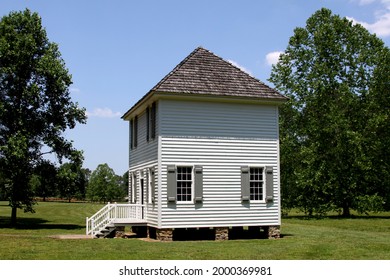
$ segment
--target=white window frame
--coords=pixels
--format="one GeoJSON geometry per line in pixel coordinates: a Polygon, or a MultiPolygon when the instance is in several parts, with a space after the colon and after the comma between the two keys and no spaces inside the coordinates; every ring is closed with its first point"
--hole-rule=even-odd
{"type": "Polygon", "coordinates": [[[266,189],[266,182],[265,171],[266,167],[264,166],[258,166],[254,165],[256,166],[249,166],[249,194],[250,202],[255,202],[253,203],[260,202],[265,202],[265,198],[266,192],[265,187],[266,189]],[[261,187],[262,193],[261,191],[262,198],[260,199],[252,199],[252,196],[255,194],[252,194],[252,190],[251,185],[252,182],[260,182],[262,185],[262,189],[261,187]],[[261,176],[262,174],[262,180],[252,180],[251,175],[252,175],[251,171],[253,170],[251,169],[262,169],[261,176]]]}
{"type": "Polygon", "coordinates": [[[194,194],[194,165],[182,164],[177,164],[176,167],[176,202],[179,204],[193,204],[194,194]],[[179,181],[182,182],[191,182],[191,195],[190,200],[181,201],[177,198],[179,197],[178,190],[178,185],[179,181]],[[179,168],[191,168],[191,180],[180,180],[178,179],[179,173],[179,168]]]}

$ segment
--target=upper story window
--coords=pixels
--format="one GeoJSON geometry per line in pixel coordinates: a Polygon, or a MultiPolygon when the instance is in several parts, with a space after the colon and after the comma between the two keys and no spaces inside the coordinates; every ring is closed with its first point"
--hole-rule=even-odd
{"type": "Polygon", "coordinates": [[[137,147],[138,143],[138,118],[136,115],[134,118],[130,120],[130,136],[131,134],[130,141],[130,145],[131,149],[133,149],[137,147]]]}
{"type": "Polygon", "coordinates": [[[151,107],[147,107],[145,112],[146,116],[146,141],[149,142],[150,140],[154,140],[156,136],[156,102],[154,102],[151,107]]]}

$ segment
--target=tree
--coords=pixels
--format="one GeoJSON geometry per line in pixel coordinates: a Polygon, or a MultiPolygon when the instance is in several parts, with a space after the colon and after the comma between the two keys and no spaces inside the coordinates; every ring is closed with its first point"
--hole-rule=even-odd
{"type": "MultiPolygon", "coordinates": [[[[334,15],[327,9],[320,9],[307,20],[305,28],[296,28],[286,50],[272,70],[270,81],[274,83],[275,87],[291,99],[281,108],[280,116],[281,162],[283,195],[287,195],[287,205],[301,208],[308,213],[323,213],[329,210],[341,210],[344,216],[350,215],[350,209],[355,209],[361,212],[379,208],[383,200],[376,180],[382,175],[378,173],[378,155],[384,147],[375,138],[380,130],[379,126],[369,123],[376,120],[385,126],[384,118],[388,120],[388,109],[378,102],[383,96],[383,90],[388,90],[388,76],[382,75],[378,69],[389,68],[382,59],[389,55],[389,50],[382,41],[362,27],[345,18],[334,15]],[[379,106],[384,113],[379,117],[374,106],[379,106]],[[378,145],[372,147],[373,141],[378,145]]],[[[388,174],[390,171],[381,169],[388,174]]],[[[387,95],[387,108],[389,99],[387,95]]]]}
{"type": "Polygon", "coordinates": [[[60,166],[58,171],[57,178],[57,188],[61,197],[67,199],[70,203],[72,198],[84,199],[85,195],[86,188],[87,182],[86,171],[82,169],[80,164],[74,163],[65,163],[60,166]]]}
{"type": "Polygon", "coordinates": [[[42,26],[41,19],[37,13],[31,13],[28,9],[21,12],[13,12],[1,19],[0,24],[0,168],[4,176],[8,180],[7,198],[12,209],[11,223],[16,224],[16,216],[18,208],[33,212],[33,192],[29,183],[35,166],[41,161],[45,153],[54,153],[60,161],[65,158],[71,161],[82,162],[82,153],[74,149],[71,142],[62,137],[65,130],[74,128],[77,123],[85,123],[86,117],[84,109],[79,108],[78,104],[71,101],[69,87],[73,83],[56,44],[49,41],[45,30],[42,26]],[[44,147],[47,151],[43,152],[44,147]]]}
{"type": "Polygon", "coordinates": [[[45,201],[47,197],[56,196],[57,194],[57,174],[58,170],[52,163],[47,160],[43,160],[34,168],[32,178],[31,176],[30,184],[32,184],[32,189],[34,193],[34,196],[38,196],[43,198],[43,201],[45,201]]]}
{"type": "Polygon", "coordinates": [[[93,201],[101,201],[105,202],[123,198],[125,194],[121,185],[121,181],[111,168],[106,164],[100,164],[95,171],[92,172],[88,185],[87,192],[87,198],[93,201]]]}

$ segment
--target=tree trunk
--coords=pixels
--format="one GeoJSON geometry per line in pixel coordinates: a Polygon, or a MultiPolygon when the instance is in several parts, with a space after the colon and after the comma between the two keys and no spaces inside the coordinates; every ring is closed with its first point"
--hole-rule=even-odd
{"type": "Polygon", "coordinates": [[[11,215],[11,226],[16,226],[17,222],[17,207],[13,206],[12,208],[11,215]]]}
{"type": "Polygon", "coordinates": [[[346,204],[343,206],[343,210],[342,215],[344,217],[350,217],[351,213],[350,215],[350,209],[348,204],[346,204]]]}

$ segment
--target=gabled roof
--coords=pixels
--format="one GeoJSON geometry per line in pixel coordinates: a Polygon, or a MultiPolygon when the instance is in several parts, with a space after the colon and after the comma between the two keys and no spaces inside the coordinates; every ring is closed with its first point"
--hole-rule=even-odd
{"type": "Polygon", "coordinates": [[[198,47],[180,63],[127,112],[122,118],[124,118],[146,98],[155,93],[163,94],[194,95],[223,96],[231,96],[245,98],[257,98],[272,101],[284,101],[288,99],[276,91],[232,64],[209,51],[201,47],[198,47]]]}

